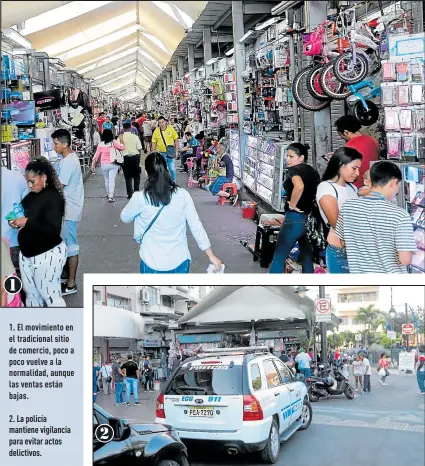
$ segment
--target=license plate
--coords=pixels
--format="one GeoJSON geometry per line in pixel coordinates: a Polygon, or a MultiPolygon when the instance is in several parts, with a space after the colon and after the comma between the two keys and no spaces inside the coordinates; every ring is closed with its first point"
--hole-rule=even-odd
{"type": "Polygon", "coordinates": [[[203,408],[197,407],[190,407],[189,410],[189,416],[192,417],[213,417],[214,415],[214,408],[212,407],[201,407],[203,408]]]}

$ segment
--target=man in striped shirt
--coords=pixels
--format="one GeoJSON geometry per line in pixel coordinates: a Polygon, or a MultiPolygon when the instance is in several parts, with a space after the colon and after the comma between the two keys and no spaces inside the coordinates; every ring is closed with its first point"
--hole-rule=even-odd
{"type": "Polygon", "coordinates": [[[358,199],[348,199],[341,208],[336,228],[336,234],[343,242],[346,249],[350,273],[407,273],[407,267],[411,262],[412,254],[416,249],[411,218],[408,212],[392,203],[399,190],[402,174],[398,166],[390,161],[381,161],[373,164],[370,173],[372,187],[370,193],[358,199]]]}

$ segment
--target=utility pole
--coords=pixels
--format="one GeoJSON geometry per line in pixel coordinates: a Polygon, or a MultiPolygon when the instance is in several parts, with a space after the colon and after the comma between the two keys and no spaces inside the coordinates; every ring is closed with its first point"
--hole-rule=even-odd
{"type": "MultiPolygon", "coordinates": [[[[326,364],[327,362],[327,323],[325,322],[320,322],[321,344],[321,364],[326,364]]],[[[325,286],[319,286],[319,298],[322,299],[326,298],[325,291],[325,286]]]]}
{"type": "MultiPolygon", "coordinates": [[[[405,313],[406,325],[408,322],[408,305],[409,304],[405,303],[405,313]]],[[[406,342],[406,346],[408,352],[409,349],[409,335],[406,334],[405,336],[406,342]]]]}

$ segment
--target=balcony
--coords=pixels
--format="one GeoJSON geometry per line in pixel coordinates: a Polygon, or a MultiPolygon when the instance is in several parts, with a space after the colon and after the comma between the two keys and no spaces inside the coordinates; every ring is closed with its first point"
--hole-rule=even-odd
{"type": "Polygon", "coordinates": [[[175,314],[174,309],[171,308],[166,306],[160,305],[147,305],[145,310],[142,311],[141,314],[146,315],[158,315],[171,316],[175,316],[175,314]]]}
{"type": "Polygon", "coordinates": [[[199,299],[194,297],[188,293],[189,289],[189,287],[185,286],[178,286],[174,288],[167,286],[161,286],[160,289],[161,295],[169,296],[171,298],[177,301],[182,300],[187,301],[191,301],[197,303],[199,302],[199,299]],[[183,291],[184,288],[187,291],[183,291]]]}

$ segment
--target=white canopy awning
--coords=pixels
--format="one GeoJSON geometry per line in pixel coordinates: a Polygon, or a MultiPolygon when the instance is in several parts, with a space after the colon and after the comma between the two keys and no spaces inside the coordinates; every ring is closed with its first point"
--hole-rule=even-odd
{"type": "Polygon", "coordinates": [[[290,286],[222,286],[216,288],[191,310],[179,320],[180,324],[198,325],[240,322],[246,322],[266,320],[280,320],[284,321],[303,320],[311,320],[315,302],[308,298],[300,298],[295,292],[295,288],[290,286]]]}
{"type": "MultiPolygon", "coordinates": [[[[154,79],[158,76],[169,61],[173,53],[185,35],[185,30],[189,28],[199,16],[208,2],[204,1],[136,1],[34,1],[2,1],[2,28],[17,27],[20,33],[30,41],[34,49],[47,52],[50,57],[59,58],[66,63],[67,67],[75,69],[87,78],[96,78],[108,72],[119,73],[123,64],[137,62],[139,66],[134,69],[143,72],[152,81],[148,81],[140,73],[134,72],[130,85],[137,85],[139,94],[142,98],[154,79]]],[[[105,80],[94,84],[106,90],[116,86],[109,86],[105,80]]],[[[122,83],[129,82],[123,78],[122,83]]],[[[123,70],[123,74],[130,70],[123,70]]]]}

